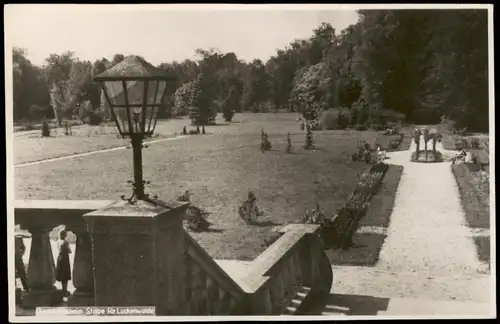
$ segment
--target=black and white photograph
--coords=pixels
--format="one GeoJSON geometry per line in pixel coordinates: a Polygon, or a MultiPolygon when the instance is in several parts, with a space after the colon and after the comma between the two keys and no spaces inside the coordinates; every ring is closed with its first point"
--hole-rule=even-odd
{"type": "Polygon", "coordinates": [[[367,4],[44,4],[12,4],[4,6],[5,72],[8,307],[10,322],[176,321],[283,320],[477,319],[496,318],[494,61],[493,56],[493,5],[367,4]]]}

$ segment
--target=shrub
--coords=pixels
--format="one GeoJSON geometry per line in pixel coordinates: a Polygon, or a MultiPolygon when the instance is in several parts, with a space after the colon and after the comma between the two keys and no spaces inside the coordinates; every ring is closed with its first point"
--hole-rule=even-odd
{"type": "Polygon", "coordinates": [[[223,112],[223,116],[225,121],[227,122],[231,122],[233,117],[234,117],[235,111],[230,108],[231,107],[224,107],[223,112]]]}
{"type": "Polygon", "coordinates": [[[268,138],[268,134],[262,129],[261,130],[261,141],[260,148],[262,152],[264,152],[269,150],[273,147],[272,146],[268,138]]]}
{"type": "Polygon", "coordinates": [[[471,138],[469,142],[470,146],[470,147],[475,149],[480,148],[480,142],[478,138],[471,138]]]}
{"type": "Polygon", "coordinates": [[[358,118],[359,114],[358,109],[355,109],[353,107],[350,111],[350,125],[356,125],[358,121],[358,118]]]}
{"type": "Polygon", "coordinates": [[[173,96],[173,114],[176,116],[184,116],[188,115],[189,111],[189,102],[194,81],[190,81],[178,87],[173,96]]]}
{"type": "Polygon", "coordinates": [[[371,124],[370,128],[377,131],[381,131],[386,129],[386,127],[382,124],[371,124]]]}
{"type": "Polygon", "coordinates": [[[305,140],[304,149],[306,149],[306,150],[314,148],[314,142],[311,127],[309,124],[306,124],[306,129],[305,140]]]}
{"type": "Polygon", "coordinates": [[[47,122],[45,122],[42,124],[42,128],[41,131],[42,137],[49,137],[50,135],[50,130],[49,126],[47,122]]]}
{"type": "Polygon", "coordinates": [[[358,131],[366,131],[367,129],[366,125],[361,124],[357,124],[353,127],[358,131]]]}
{"type": "Polygon", "coordinates": [[[47,108],[45,108],[34,104],[32,105],[31,105],[28,111],[28,115],[30,120],[39,120],[47,115],[47,108]]]}
{"type": "Polygon", "coordinates": [[[285,152],[287,153],[291,153],[292,151],[291,137],[290,133],[287,133],[287,139],[285,152]]]}
{"type": "Polygon", "coordinates": [[[350,122],[349,114],[342,111],[340,111],[337,119],[338,129],[344,129],[348,127],[350,122]]]}
{"type": "MultiPolygon", "coordinates": [[[[338,109],[329,109],[322,112],[320,117],[321,123],[325,129],[330,130],[339,129],[339,116],[342,112],[338,109]]],[[[340,122],[343,123],[343,121],[340,122]]]]}
{"type": "Polygon", "coordinates": [[[85,122],[86,124],[95,126],[100,125],[102,121],[102,117],[101,116],[98,112],[90,111],[85,119],[85,122]]]}

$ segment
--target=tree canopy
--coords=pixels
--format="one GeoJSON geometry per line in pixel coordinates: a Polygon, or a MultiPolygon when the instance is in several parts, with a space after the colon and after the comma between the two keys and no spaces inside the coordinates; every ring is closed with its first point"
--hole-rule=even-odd
{"type": "MultiPolygon", "coordinates": [[[[188,114],[194,101],[198,109],[233,111],[267,112],[271,109],[284,109],[301,113],[336,108],[355,110],[367,109],[370,116],[389,111],[404,115],[410,123],[435,123],[445,116],[455,121],[458,126],[466,126],[473,130],[488,130],[488,25],[487,10],[359,10],[359,22],[339,32],[325,22],[312,31],[310,38],[293,40],[265,62],[257,59],[250,62],[241,61],[234,52],[225,53],[213,48],[196,50],[197,59],[162,63],[158,66],[173,77],[168,84],[162,116],[169,116],[171,112],[181,115],[188,114]]],[[[118,53],[110,58],[103,58],[94,62],[81,61],[71,52],[50,55],[43,66],[32,65],[25,50],[13,48],[14,98],[14,120],[19,121],[47,117],[61,120],[68,117],[80,103],[89,102],[93,110],[104,110],[105,105],[100,87],[91,78],[124,59],[124,55],[118,53]]]]}

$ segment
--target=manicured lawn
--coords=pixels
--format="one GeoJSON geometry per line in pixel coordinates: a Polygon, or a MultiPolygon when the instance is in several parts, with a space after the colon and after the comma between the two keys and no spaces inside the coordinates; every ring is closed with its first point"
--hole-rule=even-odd
{"type": "Polygon", "coordinates": [[[394,206],[396,193],[403,170],[403,166],[397,165],[390,165],[376,194],[372,197],[369,208],[366,214],[360,222],[360,227],[366,226],[371,227],[389,227],[390,219],[394,206]]]}
{"type": "MultiPolygon", "coordinates": [[[[349,158],[356,149],[359,140],[372,140],[376,133],[372,132],[340,131],[329,131],[313,132],[317,150],[307,151],[303,150],[304,134],[295,120],[296,114],[239,114],[231,125],[210,126],[206,128],[208,136],[193,136],[152,144],[143,151],[144,161],[144,179],[153,182],[146,191],[166,199],[174,199],[187,189],[191,192],[193,203],[211,212],[209,219],[217,231],[206,233],[192,233],[198,242],[215,258],[240,259],[253,259],[266,248],[263,240],[273,235],[269,230],[273,225],[294,222],[303,216],[304,211],[314,208],[316,197],[327,215],[332,215],[344,204],[345,200],[354,188],[358,177],[369,166],[364,163],[350,163],[349,158]],[[238,217],[237,208],[246,198],[249,189],[256,194],[258,207],[265,212],[263,221],[269,221],[269,226],[248,226],[238,217]],[[261,127],[268,133],[274,150],[262,153],[259,149],[261,127]],[[285,154],[286,135],[291,132],[293,154],[285,154]]],[[[127,195],[132,191],[126,181],[132,178],[132,162],[130,150],[120,150],[19,168],[15,168],[15,199],[118,199],[121,194],[127,195]]],[[[158,124],[159,133],[181,132],[183,126],[189,123],[185,120],[174,120],[158,124]]]]}
{"type": "Polygon", "coordinates": [[[386,236],[385,230],[389,225],[392,212],[394,205],[396,193],[403,169],[403,166],[390,165],[377,192],[372,198],[367,213],[360,222],[359,226],[360,230],[355,234],[353,240],[354,246],[346,250],[334,250],[326,252],[333,265],[374,266],[378,260],[380,250],[385,240],[386,236]]]}
{"type": "MultiPolygon", "coordinates": [[[[83,125],[73,127],[72,135],[68,136],[64,135],[64,130],[52,131],[50,137],[40,137],[40,131],[18,132],[13,137],[14,164],[18,164],[31,162],[54,158],[106,149],[128,145],[131,141],[118,136],[118,133],[114,126],[95,126],[83,125]]],[[[160,132],[154,135],[152,139],[159,139],[168,137],[172,137],[173,133],[160,132]]]]}
{"type": "MultiPolygon", "coordinates": [[[[468,164],[462,164],[458,165],[453,165],[452,169],[458,184],[461,200],[469,227],[485,229],[490,229],[490,199],[489,184],[480,181],[479,172],[470,172],[468,164]]],[[[474,241],[479,260],[490,263],[490,240],[489,236],[483,236],[481,237],[474,237],[474,241]]]]}
{"type": "Polygon", "coordinates": [[[465,212],[468,225],[473,228],[481,228],[490,229],[490,199],[489,186],[480,184],[477,172],[470,172],[468,164],[460,164],[458,165],[453,165],[452,170],[456,178],[460,193],[463,208],[465,212]]]}

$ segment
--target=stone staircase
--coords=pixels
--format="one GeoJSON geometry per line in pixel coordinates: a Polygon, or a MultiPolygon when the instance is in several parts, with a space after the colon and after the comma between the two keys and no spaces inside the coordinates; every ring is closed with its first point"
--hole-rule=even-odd
{"type": "Polygon", "coordinates": [[[310,295],[309,296],[311,289],[310,287],[306,287],[304,286],[297,292],[295,297],[291,300],[291,303],[287,306],[286,306],[284,311],[282,315],[299,315],[299,311],[301,307],[310,295]]]}

